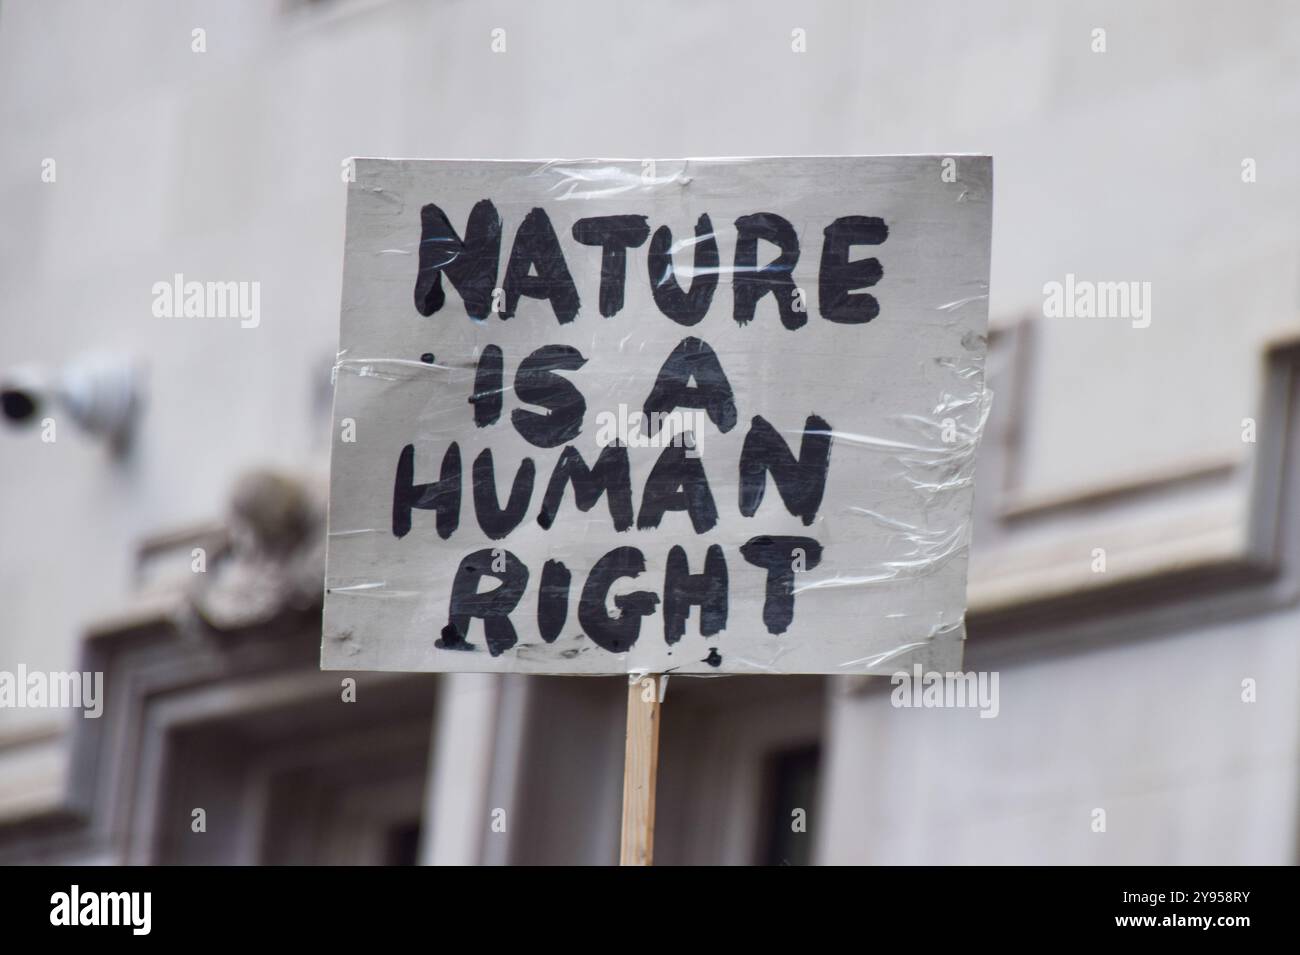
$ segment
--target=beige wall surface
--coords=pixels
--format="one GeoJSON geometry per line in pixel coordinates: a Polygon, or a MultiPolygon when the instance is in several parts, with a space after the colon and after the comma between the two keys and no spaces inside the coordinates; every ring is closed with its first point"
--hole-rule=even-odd
{"type": "Polygon", "coordinates": [[[885,678],[867,692],[841,695],[833,704],[818,860],[830,864],[934,864],[1283,865],[1295,862],[1297,785],[1300,768],[1300,712],[1293,687],[1300,656],[1295,637],[1300,617],[1294,610],[1279,617],[1180,634],[1177,639],[1138,643],[1094,653],[1000,665],[997,718],[982,719],[976,709],[897,709],[890,706],[891,688],[885,678]],[[1243,679],[1255,681],[1257,702],[1243,704],[1243,679]]]}
{"type": "MultiPolygon", "coordinates": [[[[654,4],[291,0],[219,3],[0,0],[0,371],[31,360],[56,365],[90,349],[126,351],[148,363],[148,404],[132,454],[118,462],[67,425],[51,445],[34,432],[0,428],[0,669],[71,667],[86,623],[125,604],[131,594],[135,544],[143,536],[216,516],[239,472],[262,463],[323,472],[328,446],[329,373],[337,338],[345,195],[340,166],[348,155],[489,158],[983,152],[996,157],[990,313],[995,327],[1038,313],[1038,346],[1027,374],[1018,492],[1047,498],[1214,463],[1249,465],[1239,426],[1257,408],[1263,343],[1300,331],[1299,183],[1292,170],[1300,136],[1300,16],[1288,2],[1225,3],[673,2],[654,4]],[[201,280],[261,282],[261,323],[153,317],[151,286],[178,273],[201,280]],[[1152,321],[1041,319],[1043,284],[1065,278],[1152,283],[1152,321]],[[1256,160],[1257,182],[1241,181],[1244,158],[1256,160]],[[56,160],[57,181],[41,181],[45,158],[56,160]],[[191,50],[194,29],[205,30],[206,53],[191,50]],[[505,30],[505,52],[493,52],[493,30],[505,30]],[[806,53],[792,50],[794,30],[805,31],[806,53]],[[1094,52],[1095,29],[1105,29],[1106,52],[1094,52]]],[[[0,711],[0,741],[63,721],[47,711],[0,711]]],[[[1016,675],[1046,700],[1088,663],[1058,674],[1045,664],[1016,675]]],[[[1011,707],[999,728],[1025,760],[1037,752],[1025,718],[1011,707]]],[[[1062,733],[1093,719],[1121,734],[1122,715],[1059,709],[1062,733]]],[[[1149,650],[1111,661],[1140,693],[1149,650]]],[[[939,850],[903,832],[880,849],[884,857],[939,850]]],[[[50,779],[52,761],[24,752],[28,792],[50,779]]],[[[1197,790],[1212,801],[1224,755],[1213,751],[1197,790]]],[[[1020,816],[1056,812],[1065,796],[1051,793],[1014,809],[1020,816]]],[[[1156,776],[1124,796],[1155,812],[1156,776]]],[[[1260,657],[1286,655],[1276,636],[1258,635],[1260,657]]],[[[879,701],[846,702],[842,719],[879,701]]],[[[951,791],[936,807],[947,812],[964,791],[951,791]]],[[[1292,783],[1269,790],[1295,803],[1292,783]]],[[[1282,735],[1260,745],[1295,748],[1282,735]]]]}

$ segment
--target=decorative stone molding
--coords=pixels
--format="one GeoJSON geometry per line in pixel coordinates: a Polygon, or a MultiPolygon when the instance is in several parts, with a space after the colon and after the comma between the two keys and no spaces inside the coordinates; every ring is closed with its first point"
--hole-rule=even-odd
{"type": "Polygon", "coordinates": [[[221,633],[267,625],[283,614],[310,610],[320,605],[323,589],[325,542],[325,501],[323,491],[293,477],[272,471],[253,471],[239,480],[232,495],[227,522],[227,546],[217,554],[205,573],[196,574],[188,595],[195,615],[207,626],[221,633]]]}
{"type": "Polygon", "coordinates": [[[140,592],[129,610],[98,622],[84,637],[78,669],[104,673],[103,716],[71,721],[65,745],[70,754],[64,794],[43,810],[0,820],[0,862],[83,863],[385,861],[389,834],[418,830],[438,678],[425,674],[356,674],[356,703],[342,701],[341,674],[319,671],[320,607],[323,590],[324,493],[311,482],[260,470],[238,481],[225,520],[155,536],[141,545],[140,592]],[[317,815],[306,817],[284,793],[309,793],[317,815]],[[191,833],[192,802],[207,810],[207,833],[191,833]],[[201,553],[203,572],[192,572],[196,552],[201,553]]]}

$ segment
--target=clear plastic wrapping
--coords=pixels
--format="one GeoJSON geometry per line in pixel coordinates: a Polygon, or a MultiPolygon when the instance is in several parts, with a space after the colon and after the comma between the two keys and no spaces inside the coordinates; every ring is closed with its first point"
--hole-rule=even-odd
{"type": "Polygon", "coordinates": [[[983,386],[992,183],[988,156],[875,157],[515,162],[358,160],[350,191],[334,427],[323,665],[329,668],[567,673],[890,673],[914,664],[954,670],[960,663],[974,458],[990,400],[983,386]]]}

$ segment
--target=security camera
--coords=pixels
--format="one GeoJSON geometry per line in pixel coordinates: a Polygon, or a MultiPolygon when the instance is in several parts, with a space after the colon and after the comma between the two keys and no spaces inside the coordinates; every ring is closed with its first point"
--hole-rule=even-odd
{"type": "Polygon", "coordinates": [[[47,390],[47,384],[40,370],[32,367],[27,367],[14,370],[6,375],[0,388],[0,407],[6,420],[15,423],[38,419],[43,405],[43,398],[47,390]]]}
{"type": "Polygon", "coordinates": [[[142,403],[142,371],[133,360],[120,356],[101,354],[79,356],[58,370],[34,365],[15,368],[0,377],[0,411],[7,422],[14,425],[32,424],[64,414],[86,433],[104,439],[116,453],[125,450],[142,403]]]}

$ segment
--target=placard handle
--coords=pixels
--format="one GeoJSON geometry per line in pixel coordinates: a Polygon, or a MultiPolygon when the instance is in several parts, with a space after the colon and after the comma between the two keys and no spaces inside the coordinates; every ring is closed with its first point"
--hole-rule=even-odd
{"type": "Polygon", "coordinates": [[[658,674],[630,675],[627,696],[627,714],[620,865],[653,865],[653,855],[659,731],[661,702],[661,678],[658,674]]]}

